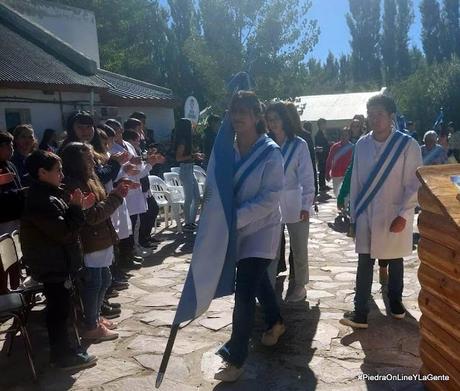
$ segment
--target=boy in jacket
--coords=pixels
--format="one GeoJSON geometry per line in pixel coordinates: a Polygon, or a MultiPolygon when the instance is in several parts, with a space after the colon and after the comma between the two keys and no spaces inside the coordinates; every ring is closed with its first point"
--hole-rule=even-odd
{"type": "Polygon", "coordinates": [[[60,187],[63,178],[61,160],[58,156],[50,152],[39,150],[32,153],[26,160],[26,166],[32,181],[26,196],[24,211],[21,221],[20,232],[20,240],[23,253],[23,260],[28,267],[34,279],[43,283],[47,304],[46,321],[50,345],[50,365],[62,369],[81,369],[89,367],[95,364],[97,360],[95,356],[91,356],[84,352],[76,352],[70,346],[67,327],[67,321],[71,304],[70,288],[72,279],[82,266],[82,251],[78,233],[84,222],[84,217],[82,209],[90,207],[94,200],[91,196],[84,197],[83,193],[77,188],[68,198],[60,187]]]}

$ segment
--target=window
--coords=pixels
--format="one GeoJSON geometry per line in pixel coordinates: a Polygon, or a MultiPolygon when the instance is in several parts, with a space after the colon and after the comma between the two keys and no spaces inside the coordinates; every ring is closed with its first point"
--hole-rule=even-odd
{"type": "Polygon", "coordinates": [[[24,109],[20,108],[22,109],[5,109],[5,121],[7,130],[11,130],[15,128],[17,125],[22,124],[27,124],[31,123],[31,116],[30,109],[24,109]]]}

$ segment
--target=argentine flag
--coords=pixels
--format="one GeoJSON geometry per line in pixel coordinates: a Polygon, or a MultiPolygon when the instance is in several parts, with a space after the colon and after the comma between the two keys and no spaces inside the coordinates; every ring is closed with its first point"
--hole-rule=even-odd
{"type": "MultiPolygon", "coordinates": [[[[227,113],[216,138],[208,166],[204,205],[201,215],[190,266],[173,324],[177,326],[183,322],[195,319],[206,311],[214,298],[231,295],[234,291],[236,264],[236,211],[233,186],[234,170],[234,132],[228,113],[227,113]]],[[[250,88],[249,78],[246,73],[240,72],[229,83],[230,91],[246,90],[250,88]]]]}

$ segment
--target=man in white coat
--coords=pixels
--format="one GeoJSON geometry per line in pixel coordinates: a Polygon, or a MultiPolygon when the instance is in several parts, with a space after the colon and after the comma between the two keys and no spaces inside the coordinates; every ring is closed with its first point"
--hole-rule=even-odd
{"type": "Polygon", "coordinates": [[[373,275],[373,266],[376,259],[389,261],[388,297],[392,316],[401,320],[405,315],[405,309],[402,303],[403,281],[403,257],[412,254],[414,209],[417,204],[417,193],[419,182],[416,176],[416,169],[423,164],[419,145],[414,139],[396,130],[393,125],[397,106],[392,98],[384,95],[377,95],[367,101],[367,111],[369,124],[372,131],[358,141],[355,147],[354,160],[350,192],[351,218],[356,227],[356,251],[359,255],[356,282],[356,292],[354,301],[355,311],[346,313],[340,323],[356,328],[367,328],[368,303],[370,298],[373,275]]]}

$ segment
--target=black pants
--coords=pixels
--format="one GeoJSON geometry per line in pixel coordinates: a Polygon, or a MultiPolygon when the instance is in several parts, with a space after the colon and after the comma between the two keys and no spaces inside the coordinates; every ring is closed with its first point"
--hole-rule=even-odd
{"type": "MultiPolygon", "coordinates": [[[[147,204],[148,208],[147,211],[139,215],[140,220],[139,233],[139,244],[141,245],[149,241],[151,236],[151,232],[154,226],[157,217],[159,212],[159,208],[157,203],[153,197],[147,197],[147,204]]],[[[132,225],[134,230],[137,220],[137,215],[133,215],[135,216],[131,216],[132,225]]]]}
{"type": "Polygon", "coordinates": [[[320,189],[324,188],[326,185],[326,178],[325,180],[326,174],[326,164],[327,156],[326,159],[322,158],[318,158],[318,184],[320,189]]]}
{"type": "Polygon", "coordinates": [[[44,293],[47,301],[46,322],[48,332],[50,347],[50,351],[51,357],[57,358],[66,354],[70,351],[69,336],[68,337],[67,321],[72,304],[71,301],[70,291],[64,287],[64,282],[51,283],[44,282],[44,293]]]}

